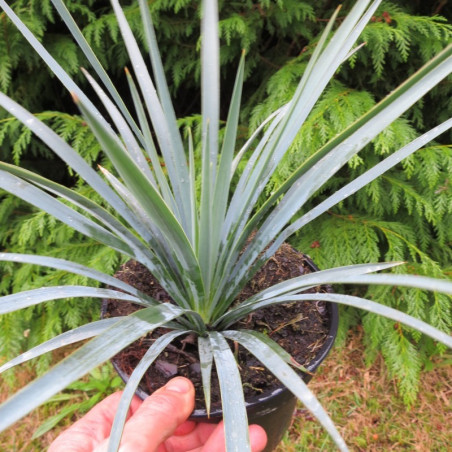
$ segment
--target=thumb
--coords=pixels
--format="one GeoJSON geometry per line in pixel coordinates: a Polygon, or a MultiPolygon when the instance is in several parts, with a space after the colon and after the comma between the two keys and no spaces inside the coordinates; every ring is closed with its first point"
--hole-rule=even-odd
{"type": "Polygon", "coordinates": [[[165,386],[159,389],[146,399],[125,425],[123,436],[121,443],[121,452],[145,452],[157,450],[158,446],[173,434],[177,427],[187,419],[194,409],[194,388],[192,383],[188,379],[181,377],[176,377],[168,382],[165,386]]]}

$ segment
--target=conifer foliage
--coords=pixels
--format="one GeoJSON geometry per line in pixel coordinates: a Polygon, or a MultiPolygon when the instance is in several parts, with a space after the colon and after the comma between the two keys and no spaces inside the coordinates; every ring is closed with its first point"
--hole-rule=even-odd
{"type": "MultiPolygon", "coordinates": [[[[294,244],[325,268],[362,262],[389,260],[406,260],[411,273],[440,277],[452,276],[452,188],[452,146],[444,138],[425,148],[303,229],[303,234],[294,238],[294,244]]],[[[367,44],[343,66],[302,129],[272,183],[272,188],[277,188],[298,164],[366,111],[423,62],[439,51],[452,36],[452,26],[440,15],[420,15],[403,7],[403,2],[383,2],[360,39],[367,44]]],[[[247,52],[247,71],[241,122],[244,140],[270,114],[290,98],[314,48],[325,19],[330,16],[329,2],[286,0],[247,1],[222,3],[220,29],[223,42],[221,58],[223,77],[230,80],[236,65],[230,65],[244,47],[247,52]]],[[[0,89],[18,100],[55,130],[89,161],[107,166],[91,133],[73,108],[70,99],[63,92],[16,29],[1,14],[2,28],[0,35],[0,89]]],[[[0,192],[0,249],[12,252],[33,252],[78,261],[112,274],[119,263],[115,253],[85,238],[46,214],[35,210],[13,196],[0,192]]],[[[177,100],[178,113],[187,116],[183,123],[198,124],[199,101],[190,94],[199,82],[199,21],[193,11],[199,12],[199,2],[192,0],[157,0],[150,2],[167,73],[173,82],[171,89],[177,100]]],[[[389,321],[373,315],[346,311],[343,316],[347,325],[360,320],[365,327],[369,357],[380,349],[390,370],[398,378],[401,391],[407,404],[414,399],[420,371],[431,355],[441,351],[432,341],[398,325],[387,329],[389,321]]],[[[432,124],[452,115],[450,80],[442,83],[425,99],[381,134],[325,187],[312,202],[317,202],[328,195],[328,191],[353,179],[432,124]]],[[[29,348],[98,314],[79,301],[50,304],[0,318],[0,356],[14,356],[21,348],[29,348]]],[[[128,64],[125,50],[120,42],[118,26],[107,2],[100,0],[76,0],[66,4],[82,26],[84,34],[118,84],[125,83],[122,68],[128,64]]],[[[19,122],[0,110],[0,158],[35,170],[72,186],[84,194],[89,190],[58,161],[19,122]]],[[[10,4],[66,70],[76,77],[85,61],[55,16],[50,0],[15,0],[10,4]]],[[[445,331],[452,329],[451,301],[445,295],[427,294],[415,289],[368,287],[367,292],[377,301],[399,308],[445,331]]],[[[1,263],[0,294],[56,284],[84,284],[83,277],[31,266],[1,263]]],[[[138,6],[131,0],[124,8],[128,21],[138,37],[142,37],[138,6]]]]}

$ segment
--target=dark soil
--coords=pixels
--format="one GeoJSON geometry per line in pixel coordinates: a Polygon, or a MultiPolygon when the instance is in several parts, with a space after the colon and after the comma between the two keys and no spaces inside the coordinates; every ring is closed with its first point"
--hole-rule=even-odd
{"type": "MultiPolygon", "coordinates": [[[[229,329],[244,328],[264,332],[290,353],[299,364],[308,366],[324,343],[329,330],[329,316],[324,302],[318,301],[280,304],[254,312],[229,329]]],[[[195,337],[188,335],[174,341],[161,355],[145,374],[140,386],[146,393],[151,393],[165,384],[168,380],[177,375],[188,377],[196,386],[196,408],[204,408],[199,360],[195,337]]],[[[310,259],[284,243],[277,252],[244,288],[236,301],[241,301],[266,288],[288,279],[314,271],[310,259]]],[[[246,399],[274,389],[281,384],[255,357],[239,346],[238,357],[245,395],[246,399]]],[[[121,267],[115,276],[156,299],[162,302],[172,302],[170,297],[153,276],[144,266],[134,261],[130,261],[121,267]]],[[[137,364],[154,340],[168,330],[160,328],[132,344],[115,356],[114,363],[129,376],[137,364]]],[[[127,315],[142,307],[121,301],[107,300],[105,317],[110,317],[127,315]]],[[[220,402],[220,392],[214,367],[212,374],[212,408],[218,407],[220,402]]],[[[328,287],[323,286],[308,290],[312,293],[328,291],[328,287]]]]}

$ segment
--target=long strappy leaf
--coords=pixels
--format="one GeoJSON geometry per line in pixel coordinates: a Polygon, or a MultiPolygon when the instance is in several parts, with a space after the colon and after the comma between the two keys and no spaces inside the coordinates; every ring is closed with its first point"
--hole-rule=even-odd
{"type": "Polygon", "coordinates": [[[156,340],[141,359],[133,371],[128,380],[119,403],[112,426],[108,444],[108,452],[116,452],[119,448],[124,426],[131,402],[137,388],[144,374],[150,366],[156,359],[172,341],[183,334],[187,334],[187,331],[172,331],[161,336],[156,340]]]}
{"type": "MultiPolygon", "coordinates": [[[[398,310],[370,300],[359,297],[339,294],[314,293],[310,294],[292,295],[272,298],[261,302],[256,302],[251,310],[252,311],[280,303],[285,303],[299,301],[324,301],[347,305],[380,315],[413,328],[441,343],[452,349],[452,336],[432,326],[425,322],[404,313],[398,310]]],[[[449,293],[452,293],[452,284],[450,284],[449,293]]],[[[388,275],[376,275],[385,277],[388,275]]],[[[338,279],[338,283],[344,282],[338,279]]],[[[395,276],[403,276],[401,275],[392,275],[395,276]]]]}
{"type": "Polygon", "coordinates": [[[191,224],[189,208],[190,207],[189,190],[188,169],[185,155],[183,150],[175,140],[171,133],[171,130],[143,58],[118,0],[111,0],[112,5],[130,58],[146,105],[163,155],[174,194],[178,209],[174,214],[181,222],[187,232],[191,224]]]}
{"type": "Polygon", "coordinates": [[[227,452],[251,452],[249,437],[247,416],[241,381],[239,371],[232,352],[223,335],[218,332],[210,331],[209,335],[218,376],[221,394],[226,445],[227,452]]]}
{"type": "Polygon", "coordinates": [[[111,233],[96,223],[33,185],[3,170],[0,170],[0,188],[12,193],[17,196],[35,206],[47,212],[64,223],[80,232],[117,250],[130,256],[133,256],[133,252],[128,245],[111,233]]]}
{"type": "Polygon", "coordinates": [[[313,393],[309,389],[302,379],[285,361],[274,349],[257,337],[251,332],[242,331],[225,331],[221,334],[229,339],[236,341],[244,347],[268,368],[278,379],[283,384],[296,396],[327,431],[338,447],[342,451],[348,451],[347,446],[328,415],[313,393]]]}
{"type": "Polygon", "coordinates": [[[287,280],[272,286],[254,295],[236,306],[232,308],[214,323],[214,326],[218,328],[225,328],[225,325],[231,325],[231,319],[237,316],[242,317],[242,310],[256,302],[283,295],[296,291],[305,290],[308,288],[330,283],[334,280],[335,282],[339,279],[349,277],[352,275],[360,275],[385,270],[403,264],[403,262],[388,262],[390,263],[362,264],[338,267],[306,274],[287,280]]]}
{"type": "Polygon", "coordinates": [[[113,83],[85,38],[64,4],[62,0],[51,0],[58,13],[65,23],[78,45],[105,86],[126,119],[128,123],[140,141],[143,142],[142,134],[128,110],[123,100],[117,91],[113,83]]]}
{"type": "Polygon", "coordinates": [[[0,430],[6,429],[35,408],[39,406],[52,396],[87,373],[95,367],[109,359],[129,344],[150,331],[180,316],[185,311],[168,303],[153,307],[140,310],[116,323],[104,332],[81,347],[41,377],[29,384],[0,406],[0,430]]]}
{"type": "Polygon", "coordinates": [[[79,176],[83,179],[111,205],[121,217],[123,217],[140,235],[143,230],[142,226],[134,217],[126,205],[78,153],[73,150],[68,144],[51,129],[29,112],[14,101],[4,94],[0,92],[0,106],[2,107],[24,124],[52,150],[57,155],[68,165],[77,172],[79,176]]]}
{"type": "Polygon", "coordinates": [[[13,253],[4,253],[0,252],[0,261],[31,264],[50,267],[60,270],[71,272],[71,273],[81,275],[100,282],[104,284],[112,286],[122,290],[139,298],[144,298],[148,301],[152,301],[149,297],[134,287],[118,279],[94,269],[82,265],[74,262],[62,259],[45,256],[13,253]]]}
{"type": "Polygon", "coordinates": [[[0,297],[0,314],[12,312],[47,301],[69,298],[78,297],[109,298],[128,301],[148,307],[155,304],[139,298],[135,296],[114,290],[83,286],[75,286],[65,285],[61,286],[43,287],[38,289],[34,289],[0,297]]]}
{"type": "Polygon", "coordinates": [[[63,333],[25,352],[1,366],[0,367],[0,373],[1,373],[15,366],[54,350],[56,350],[64,346],[78,342],[98,335],[120,320],[118,317],[114,317],[93,322],[63,333]]]}

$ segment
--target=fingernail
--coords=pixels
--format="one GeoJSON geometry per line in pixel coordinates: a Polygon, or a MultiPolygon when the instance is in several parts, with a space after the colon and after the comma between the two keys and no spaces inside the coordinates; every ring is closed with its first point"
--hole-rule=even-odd
{"type": "Polygon", "coordinates": [[[165,387],[167,390],[179,393],[186,393],[190,391],[191,389],[191,385],[190,381],[182,377],[178,378],[175,378],[171,380],[167,383],[165,387]]]}

